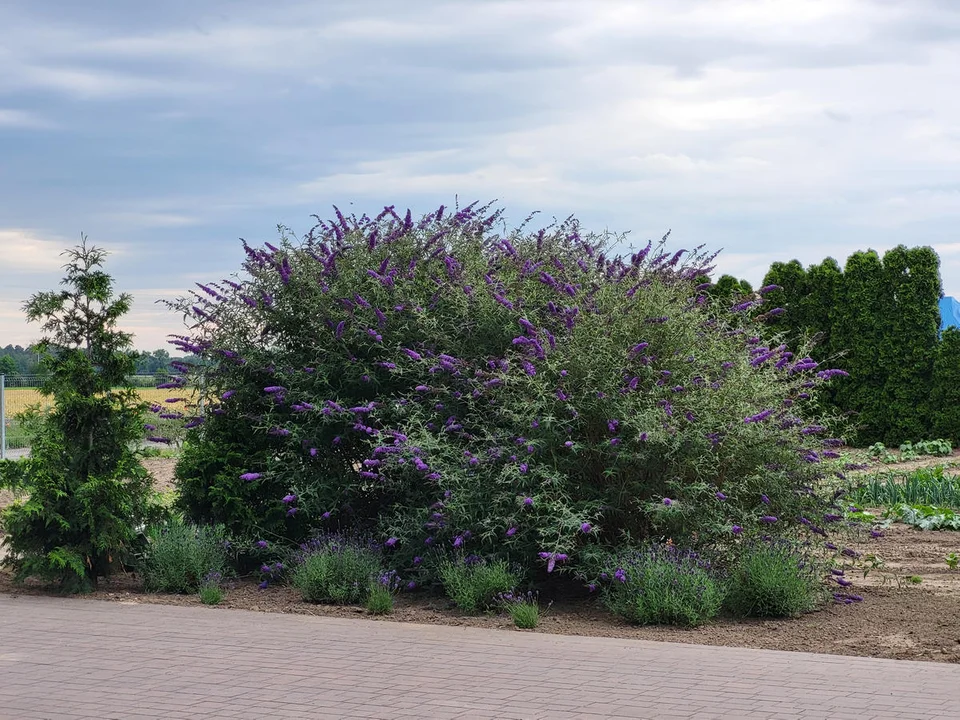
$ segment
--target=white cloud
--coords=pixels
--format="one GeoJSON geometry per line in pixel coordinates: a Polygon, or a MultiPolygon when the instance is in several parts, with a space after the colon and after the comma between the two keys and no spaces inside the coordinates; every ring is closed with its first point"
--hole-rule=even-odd
{"type": "Polygon", "coordinates": [[[15,109],[8,109],[0,108],[0,128],[7,127],[14,128],[18,127],[32,129],[47,129],[54,128],[55,124],[32,112],[15,109]]]}

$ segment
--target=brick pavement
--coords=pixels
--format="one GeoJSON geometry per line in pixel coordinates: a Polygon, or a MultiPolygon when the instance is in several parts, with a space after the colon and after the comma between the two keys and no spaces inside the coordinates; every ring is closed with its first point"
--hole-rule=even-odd
{"type": "Polygon", "coordinates": [[[954,665],[623,640],[260,613],[207,608],[125,604],[76,599],[0,596],[0,717],[4,720],[142,718],[530,718],[551,720],[617,718],[841,718],[906,720],[960,717],[960,666],[954,665]]]}

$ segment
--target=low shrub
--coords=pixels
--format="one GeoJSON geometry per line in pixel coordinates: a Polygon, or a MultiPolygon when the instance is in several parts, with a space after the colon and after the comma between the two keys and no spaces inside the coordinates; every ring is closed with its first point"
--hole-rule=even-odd
{"type": "Polygon", "coordinates": [[[210,572],[205,577],[199,591],[199,596],[202,603],[206,605],[217,605],[222,601],[224,594],[221,584],[224,576],[217,572],[210,572]]]}
{"type": "Polygon", "coordinates": [[[538,626],[540,618],[540,609],[538,599],[534,593],[530,592],[523,594],[507,593],[501,596],[501,602],[504,608],[509,614],[515,626],[520,629],[533,629],[538,626]]]}
{"type": "Polygon", "coordinates": [[[216,573],[221,577],[230,571],[228,552],[229,544],[226,540],[222,528],[189,525],[175,519],[165,523],[151,526],[147,533],[147,544],[139,563],[139,569],[145,588],[150,591],[189,593],[198,591],[207,576],[216,573]]]}
{"type": "Polygon", "coordinates": [[[311,603],[352,604],[363,602],[367,599],[372,585],[382,572],[381,557],[377,549],[356,539],[333,535],[315,539],[302,545],[290,578],[293,586],[299,590],[304,600],[311,603]]]}
{"type": "Polygon", "coordinates": [[[733,615],[744,617],[792,617],[813,609],[823,600],[825,591],[816,563],[794,545],[784,541],[753,544],[745,547],[730,571],[726,596],[726,606],[733,615]]]}
{"type": "Polygon", "coordinates": [[[498,597],[511,591],[518,583],[520,578],[510,567],[506,561],[496,561],[492,562],[468,556],[462,559],[442,561],[439,567],[439,576],[448,597],[462,610],[472,613],[492,609],[497,603],[498,597]]]}
{"type": "Polygon", "coordinates": [[[367,611],[374,615],[384,615],[392,612],[394,603],[394,596],[401,586],[401,580],[396,571],[392,570],[383,573],[377,578],[376,582],[371,585],[366,604],[367,611]]]}
{"type": "Polygon", "coordinates": [[[636,624],[665,624],[689,626],[702,625],[717,615],[723,603],[723,589],[713,575],[710,563],[694,552],[677,550],[673,545],[649,546],[637,551],[621,553],[611,557],[600,579],[606,581],[602,595],[604,603],[612,612],[636,624]]]}

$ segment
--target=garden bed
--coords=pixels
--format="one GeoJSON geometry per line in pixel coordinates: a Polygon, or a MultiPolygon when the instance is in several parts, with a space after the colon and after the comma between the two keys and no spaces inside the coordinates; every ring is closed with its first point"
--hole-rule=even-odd
{"type": "MultiPolygon", "coordinates": [[[[921,531],[895,524],[881,537],[855,545],[860,552],[879,554],[886,562],[887,574],[922,576],[922,584],[903,583],[901,587],[891,578],[883,585],[881,572],[873,571],[865,581],[862,575],[847,571],[855,586],[850,588],[863,596],[863,602],[849,605],[826,604],[822,609],[791,620],[719,620],[695,629],[631,626],[602,609],[592,596],[553,604],[543,615],[538,632],[691,643],[956,663],[960,664],[960,570],[949,571],[942,557],[947,551],[960,549],[960,533],[921,531]]],[[[261,591],[253,580],[228,584],[225,598],[218,608],[324,616],[370,618],[362,608],[304,604],[294,589],[277,585],[261,591]]],[[[426,593],[399,594],[393,614],[381,619],[389,621],[468,626],[514,631],[506,615],[467,616],[456,610],[446,598],[426,593]]],[[[83,598],[129,603],[149,603],[175,605],[200,605],[198,596],[143,593],[133,575],[117,577],[83,598]]],[[[14,587],[8,574],[0,572],[0,593],[43,594],[49,592],[33,583],[14,587]]]]}

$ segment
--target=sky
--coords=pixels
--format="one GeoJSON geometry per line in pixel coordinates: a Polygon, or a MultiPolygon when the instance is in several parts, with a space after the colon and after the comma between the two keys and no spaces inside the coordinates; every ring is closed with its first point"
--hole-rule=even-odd
{"type": "Polygon", "coordinates": [[[940,253],[944,291],[960,296],[960,3],[955,0],[462,0],[274,0],[167,0],[157,4],[123,0],[5,0],[0,3],[0,345],[35,342],[40,331],[23,320],[22,303],[33,292],[57,287],[63,251],[85,235],[111,252],[106,268],[135,301],[124,324],[141,350],[165,347],[167,335],[183,331],[182,320],[156,302],[238,271],[243,258],[239,237],[256,244],[276,238],[278,223],[302,234],[336,205],[359,214],[394,204],[420,215],[446,203],[496,200],[517,224],[534,210],[547,219],[575,214],[587,229],[625,231],[637,246],[672,229],[671,246],[722,249],[717,269],[759,283],[771,262],[797,258],[806,265],[869,248],[930,245],[940,253]]]}

